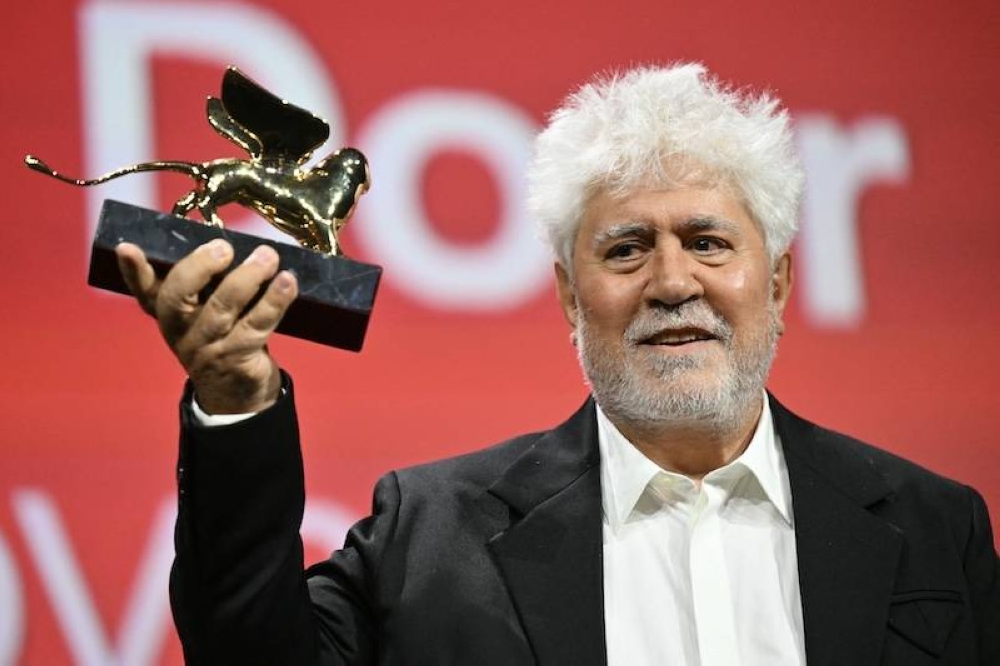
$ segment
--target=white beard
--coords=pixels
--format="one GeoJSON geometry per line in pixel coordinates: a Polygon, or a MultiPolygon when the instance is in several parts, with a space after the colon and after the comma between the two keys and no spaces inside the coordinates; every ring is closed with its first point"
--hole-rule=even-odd
{"type": "Polygon", "coordinates": [[[626,330],[619,350],[609,349],[607,345],[596,341],[584,309],[577,300],[579,319],[576,332],[578,355],[585,377],[597,402],[610,417],[644,429],[681,425],[719,432],[724,432],[739,428],[759,399],[776,352],[779,329],[779,317],[772,298],[768,303],[768,324],[758,329],[760,333],[737,343],[732,327],[703,300],[690,301],[673,308],[648,310],[637,317],[626,330]],[[723,346],[727,362],[714,381],[695,382],[690,375],[709,360],[704,356],[669,357],[656,354],[639,343],[665,328],[699,327],[712,333],[723,346]]]}

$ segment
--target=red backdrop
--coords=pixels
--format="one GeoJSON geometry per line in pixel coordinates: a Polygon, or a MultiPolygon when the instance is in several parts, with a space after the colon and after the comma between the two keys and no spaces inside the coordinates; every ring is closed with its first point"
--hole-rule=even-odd
{"type": "MultiPolygon", "coordinates": [[[[88,245],[97,203],[107,195],[166,209],[190,184],[181,176],[135,176],[90,193],[42,178],[19,164],[32,151],[67,173],[87,175],[141,159],[208,159],[238,152],[212,132],[204,118],[204,95],[217,92],[223,66],[234,62],[277,93],[337,121],[337,142],[359,145],[373,161],[374,185],[343,237],[349,255],[384,265],[385,275],[365,349],[360,356],[283,338],[272,350],[296,379],[310,495],[305,531],[310,559],[336,546],[348,521],[365,513],[373,480],[388,469],[466,451],[519,432],[554,425],[586,396],[551,286],[549,263],[532,242],[519,179],[531,132],[570,88],[597,70],[649,61],[700,59],[725,79],[774,89],[792,110],[811,182],[796,253],[798,280],[771,387],[791,408],[819,422],[874,442],[980,489],[1000,523],[1000,459],[994,449],[1000,418],[996,377],[998,366],[996,163],[1000,73],[995,48],[1000,22],[994,3],[885,2],[836,6],[796,3],[703,2],[681,6],[626,0],[615,5],[587,0],[556,6],[512,0],[487,6],[476,3],[321,4],[297,0],[252,3],[41,1],[8,12],[3,51],[2,177],[7,211],[1,233],[4,373],[0,382],[0,663],[179,663],[180,653],[168,619],[166,593],[178,397],[184,377],[135,303],[85,286],[88,245]]],[[[246,216],[234,209],[234,226],[247,228],[246,216]]]]}

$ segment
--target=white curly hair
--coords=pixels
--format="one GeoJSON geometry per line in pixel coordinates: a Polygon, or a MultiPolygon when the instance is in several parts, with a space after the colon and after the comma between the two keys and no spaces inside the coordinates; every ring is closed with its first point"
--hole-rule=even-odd
{"type": "Polygon", "coordinates": [[[797,230],[797,218],[804,185],[804,173],[795,151],[789,116],[772,95],[735,89],[717,80],[700,63],[680,63],[665,67],[645,67],[600,76],[575,91],[550,116],[548,126],[537,136],[534,158],[528,172],[528,207],[559,262],[569,268],[579,222],[589,198],[598,191],[619,195],[640,187],[672,187],[692,185],[733,187],[763,231],[772,263],[787,250],[797,230]]]}

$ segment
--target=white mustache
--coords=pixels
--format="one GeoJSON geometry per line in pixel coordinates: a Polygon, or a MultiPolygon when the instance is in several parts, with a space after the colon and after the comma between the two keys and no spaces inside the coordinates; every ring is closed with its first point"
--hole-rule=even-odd
{"type": "Polygon", "coordinates": [[[670,309],[658,308],[643,312],[630,323],[623,337],[629,343],[636,344],[653,337],[667,330],[690,328],[704,331],[723,342],[731,340],[733,333],[732,327],[704,301],[688,301],[670,309]]]}

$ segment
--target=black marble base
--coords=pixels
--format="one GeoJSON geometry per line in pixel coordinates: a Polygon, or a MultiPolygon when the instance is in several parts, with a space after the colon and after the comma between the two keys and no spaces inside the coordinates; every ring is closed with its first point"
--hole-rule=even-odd
{"type": "Polygon", "coordinates": [[[221,237],[231,243],[236,254],[232,266],[237,265],[259,245],[266,244],[278,251],[281,268],[292,270],[298,279],[299,294],[277,328],[277,332],[352,351],[359,351],[362,347],[381,274],[381,268],[342,257],[331,257],[302,247],[283,244],[235,231],[207,226],[201,223],[111,200],[105,200],[93,245],[88,284],[103,289],[125,294],[130,293],[118,269],[114,248],[119,242],[131,242],[142,248],[159,276],[163,277],[175,263],[205,242],[221,237]]]}

